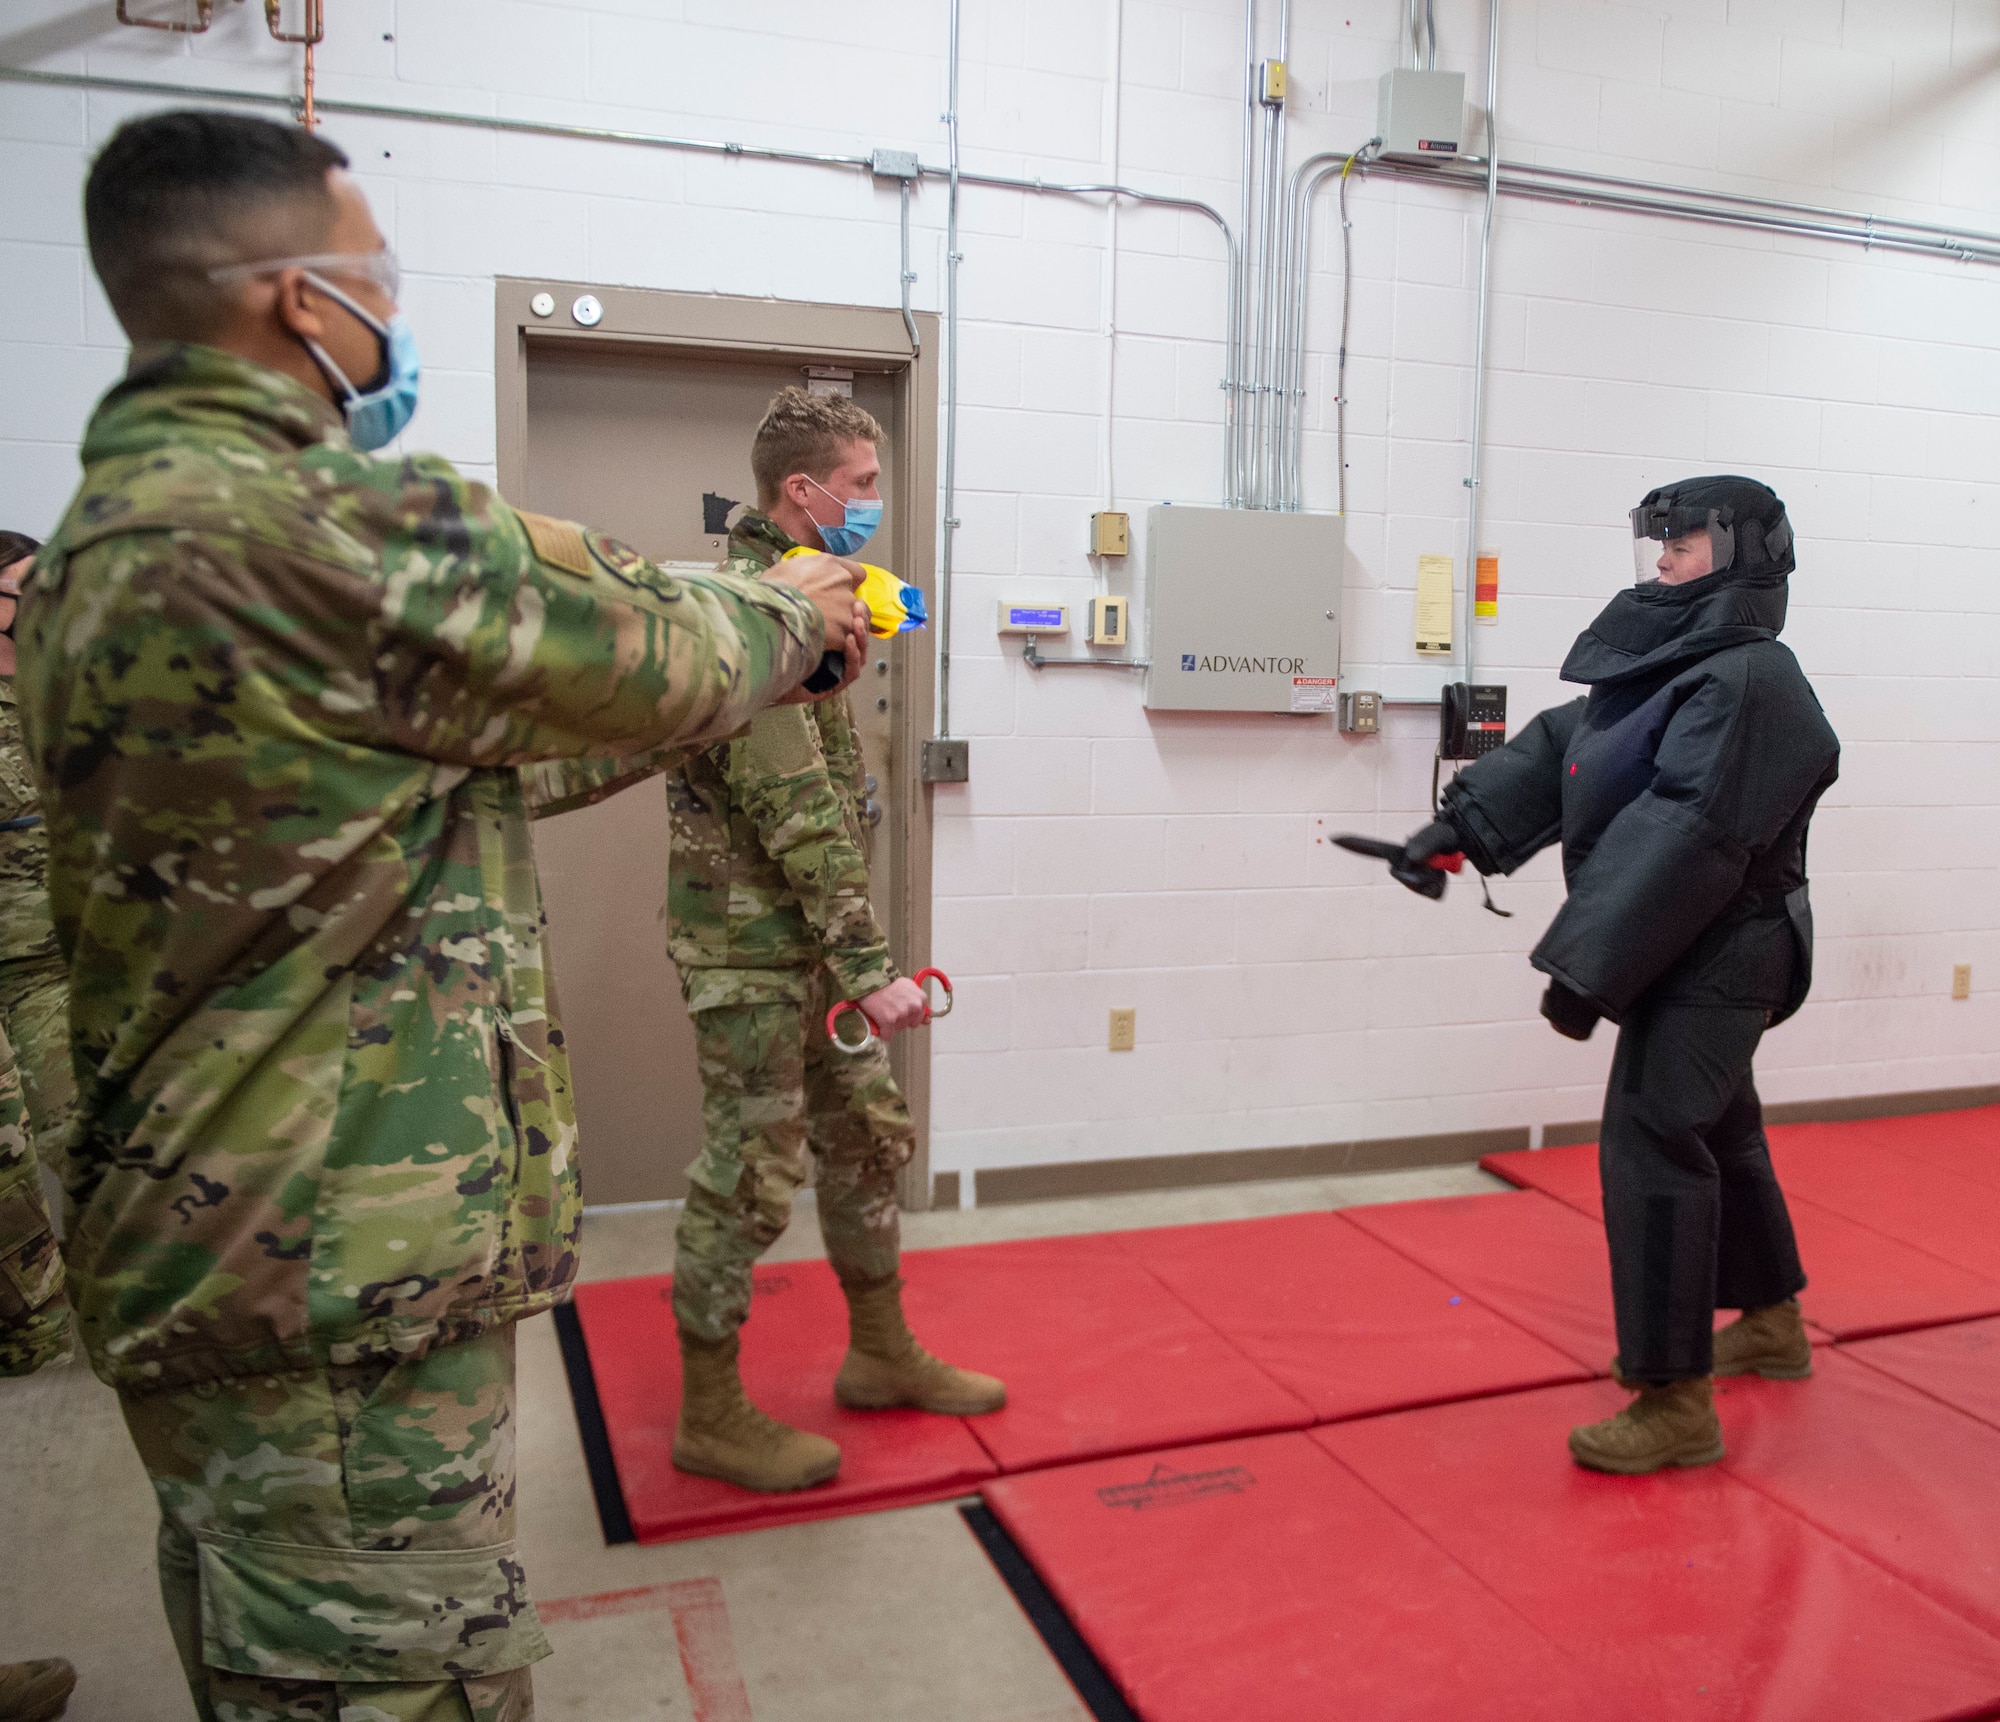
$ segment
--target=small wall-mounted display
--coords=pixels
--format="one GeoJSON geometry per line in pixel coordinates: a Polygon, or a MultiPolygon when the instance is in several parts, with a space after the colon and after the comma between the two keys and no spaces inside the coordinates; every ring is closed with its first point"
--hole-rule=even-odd
{"type": "Polygon", "coordinates": [[[1067,605],[1044,603],[1019,603],[1002,600],[999,607],[998,632],[1004,635],[1062,635],[1069,633],[1069,613],[1067,605]]]}

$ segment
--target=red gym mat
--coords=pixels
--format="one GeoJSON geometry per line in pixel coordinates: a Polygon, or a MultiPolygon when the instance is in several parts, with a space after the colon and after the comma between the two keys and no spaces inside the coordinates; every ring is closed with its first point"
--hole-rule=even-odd
{"type": "MultiPolygon", "coordinates": [[[[1609,1383],[1591,1383],[1429,1409],[1314,1430],[1311,1435],[1590,1675],[1602,1717],[1882,1722],[1979,1715],[2000,1701],[2000,1640],[1980,1631],[1721,1467],[1670,1471],[1642,1478],[1607,1477],[1575,1467],[1564,1446],[1567,1428],[1617,1411],[1626,1397],[1609,1383]]],[[[1542,1714],[1538,1706],[1488,1703],[1465,1714],[1542,1714]]]]}
{"type": "Polygon", "coordinates": [[[1349,1209],[1342,1212],[1355,1225],[1441,1279],[1445,1279],[1593,1373],[1606,1373],[1617,1346],[1612,1314],[1608,1261],[1602,1226],[1537,1190],[1520,1193],[1447,1198],[1349,1209]]]}
{"type": "Polygon", "coordinates": [[[1980,1275],[2000,1279],[2000,1186],[1978,1182],[1884,1147],[1881,1142],[1845,1125],[1807,1125],[1774,1128],[1770,1132],[1773,1161],[1784,1189],[1883,1234],[1980,1275]]]}
{"type": "Polygon", "coordinates": [[[2000,1429],[2000,1320],[1986,1320],[1899,1334],[1842,1348],[1848,1355],[1970,1415],[1995,1429],[2000,1429]]]}
{"type": "Polygon", "coordinates": [[[1748,1377],[1717,1383],[1717,1404],[1729,1449],[1726,1470],[1981,1629],[2000,1638],[2000,1495],[1986,1481],[2000,1476],[2000,1432],[1855,1360],[1842,1348],[1819,1353],[1811,1381],[1785,1384],[1748,1377]]]}
{"type": "Polygon", "coordinates": [[[1306,1426],[1313,1413],[1169,1291],[1111,1234],[988,1244],[905,1254],[905,1310],[923,1343],[939,1355],[999,1375],[1009,1386],[1009,1406],[968,1425],[1002,1471],[1016,1471],[1088,1458],[1306,1426]]]}
{"type": "Polygon", "coordinates": [[[1148,1722],[1299,1722],[1323,1718],[1397,1718],[1404,1722],[1458,1722],[1471,1717],[1598,1720],[1609,1714],[1546,1639],[1305,1435],[1292,1433],[1070,1467],[988,1483],[983,1496],[1137,1713],[1148,1722]]]}
{"type": "Polygon", "coordinates": [[[1223,1334],[1248,1358],[1305,1402],[1319,1422],[1584,1378],[1590,1371],[1478,1302],[1467,1290],[1396,1253],[1338,1212],[1312,1212],[1270,1218],[1120,1233],[1115,1240],[1223,1334]]]}
{"type": "MultiPolygon", "coordinates": [[[[1988,1278],[1828,1208],[1795,1191],[1781,1169],[1800,1252],[1810,1281],[1803,1303],[1818,1344],[1829,1338],[1851,1339],[1943,1322],[1961,1321],[2000,1312],[2000,1278],[1988,1278]]],[[[1595,1144],[1488,1155],[1480,1165],[1509,1182],[1547,1194],[1602,1222],[1595,1144]]],[[[1872,1167],[1874,1177],[1919,1182],[1935,1169],[1916,1166],[1860,1133],[1855,1125],[1813,1127],[1834,1132],[1835,1153],[1844,1164],[1857,1161],[1872,1167]]],[[[1788,1161],[1813,1152],[1811,1138],[1788,1149],[1788,1161]]]]}
{"type": "Polygon", "coordinates": [[[1518,1187],[1540,1191],[1601,1222],[1602,1216],[1597,1144],[1591,1143],[1553,1147],[1539,1150],[1520,1150],[1489,1154],[1479,1159],[1480,1168],[1518,1187]]]}
{"type": "Polygon", "coordinates": [[[838,1441],[844,1457],[838,1478],[817,1489],[765,1496],[673,1469],[669,1456],[680,1395],[680,1370],[668,1275],[581,1284],[574,1300],[588,1349],[609,1442],[633,1535],[641,1542],[658,1542],[945,1498],[970,1492],[996,1469],[963,1420],[903,1411],[852,1413],[836,1406],[830,1389],[846,1344],[845,1304],[834,1275],[824,1260],[776,1264],[756,1271],[752,1316],[744,1331],[741,1368],[749,1397],[774,1417],[838,1441]]]}
{"type": "Polygon", "coordinates": [[[2000,1106],[1867,1120],[1864,1128],[1872,1138],[1902,1154],[1988,1186],[2000,1187],[2000,1106]]]}

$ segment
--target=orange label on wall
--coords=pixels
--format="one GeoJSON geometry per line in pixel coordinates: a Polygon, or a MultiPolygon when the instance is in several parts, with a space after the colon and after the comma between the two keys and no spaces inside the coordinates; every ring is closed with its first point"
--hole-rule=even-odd
{"type": "Polygon", "coordinates": [[[1481,551],[1476,559],[1474,610],[1476,621],[1487,622],[1498,620],[1499,553],[1495,551],[1481,551]]]}

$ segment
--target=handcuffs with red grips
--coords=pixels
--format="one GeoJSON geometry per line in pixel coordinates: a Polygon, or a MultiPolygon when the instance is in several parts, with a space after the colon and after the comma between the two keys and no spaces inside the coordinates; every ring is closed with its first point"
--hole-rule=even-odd
{"type": "MultiPolygon", "coordinates": [[[[848,1000],[835,1005],[828,1011],[825,1021],[825,1032],[834,1048],[849,1055],[858,1055],[881,1043],[884,1039],[875,1023],[858,1001],[848,1000]],[[842,1016],[850,1012],[860,1015],[867,1029],[866,1037],[850,1044],[839,1037],[835,1025],[842,1016]]],[[[934,978],[943,986],[945,997],[943,1005],[935,1010],[931,1006],[929,994],[925,992],[925,1023],[950,1014],[954,1000],[951,980],[939,968],[928,967],[918,971],[912,978],[921,991],[927,980],[934,978]]]]}

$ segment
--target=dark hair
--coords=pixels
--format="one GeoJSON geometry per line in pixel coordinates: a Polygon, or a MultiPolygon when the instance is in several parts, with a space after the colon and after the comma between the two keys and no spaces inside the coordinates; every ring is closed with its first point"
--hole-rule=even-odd
{"type": "Polygon", "coordinates": [[[230,294],[209,282],[208,270],[267,256],[309,252],[321,243],[336,214],[326,175],[348,163],[339,148],[295,125],[207,110],[176,110],[136,119],[120,127],[94,160],[85,188],[84,215],[92,264],[122,325],[133,339],[203,339],[227,316],[230,294]]]}
{"type": "Polygon", "coordinates": [[[0,530],[0,569],[4,569],[22,558],[34,556],[41,547],[41,542],[27,534],[9,530],[0,530]]]}

